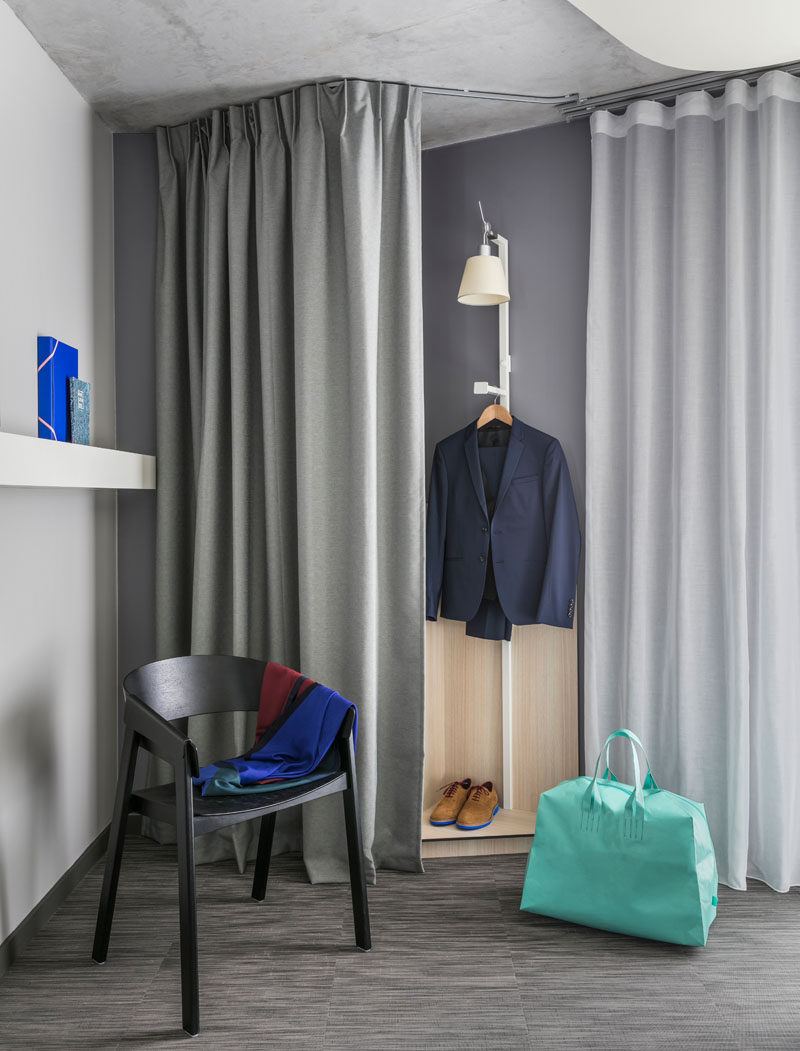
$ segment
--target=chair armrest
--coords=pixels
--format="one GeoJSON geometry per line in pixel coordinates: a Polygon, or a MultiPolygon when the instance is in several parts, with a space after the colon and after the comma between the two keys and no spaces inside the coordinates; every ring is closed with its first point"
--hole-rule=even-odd
{"type": "Polygon", "coordinates": [[[169,722],[146,705],[134,695],[126,692],[124,715],[125,724],[142,738],[142,746],[155,755],[171,763],[178,773],[178,768],[192,776],[197,776],[199,772],[199,765],[196,747],[188,737],[180,732],[169,722]]]}

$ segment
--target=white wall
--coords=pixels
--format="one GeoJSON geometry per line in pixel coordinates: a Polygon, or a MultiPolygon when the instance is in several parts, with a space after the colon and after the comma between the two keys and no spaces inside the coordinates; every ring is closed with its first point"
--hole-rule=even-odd
{"type": "MultiPolygon", "coordinates": [[[[116,766],[116,507],[114,494],[77,490],[0,488],[0,942],[11,932],[83,852],[110,819],[116,766]]],[[[53,335],[79,348],[79,374],[92,382],[92,442],[114,447],[112,136],[4,3],[0,3],[0,124],[2,139],[0,170],[0,429],[35,436],[37,427],[36,336],[53,335]]]]}

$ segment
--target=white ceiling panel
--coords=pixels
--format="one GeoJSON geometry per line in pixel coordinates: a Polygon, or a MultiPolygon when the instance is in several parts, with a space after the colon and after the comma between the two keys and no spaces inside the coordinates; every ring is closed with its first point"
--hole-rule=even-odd
{"type": "Polygon", "coordinates": [[[732,71],[792,63],[800,59],[800,4],[795,0],[702,0],[671,0],[667,3],[644,0],[635,4],[628,0],[570,0],[575,6],[632,49],[654,61],[671,64],[694,70],[732,71]]]}

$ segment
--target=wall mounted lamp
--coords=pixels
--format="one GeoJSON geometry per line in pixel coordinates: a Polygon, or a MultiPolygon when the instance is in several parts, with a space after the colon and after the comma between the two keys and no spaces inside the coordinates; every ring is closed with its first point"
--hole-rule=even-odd
{"type": "Polygon", "coordinates": [[[485,218],[480,200],[478,204],[483,226],[482,242],[478,248],[478,254],[467,259],[458,294],[458,301],[464,305],[491,306],[508,302],[510,298],[507,277],[501,258],[492,254],[490,239],[499,244],[502,239],[492,230],[491,225],[485,218]]]}

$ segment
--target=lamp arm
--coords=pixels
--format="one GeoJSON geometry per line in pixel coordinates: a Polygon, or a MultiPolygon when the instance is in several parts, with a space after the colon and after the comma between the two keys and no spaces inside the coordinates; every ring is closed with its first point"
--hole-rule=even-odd
{"type": "Polygon", "coordinates": [[[489,221],[487,221],[483,212],[481,201],[479,199],[478,204],[483,226],[483,233],[482,242],[485,246],[491,238],[492,239],[497,236],[493,230],[489,221]]]}

